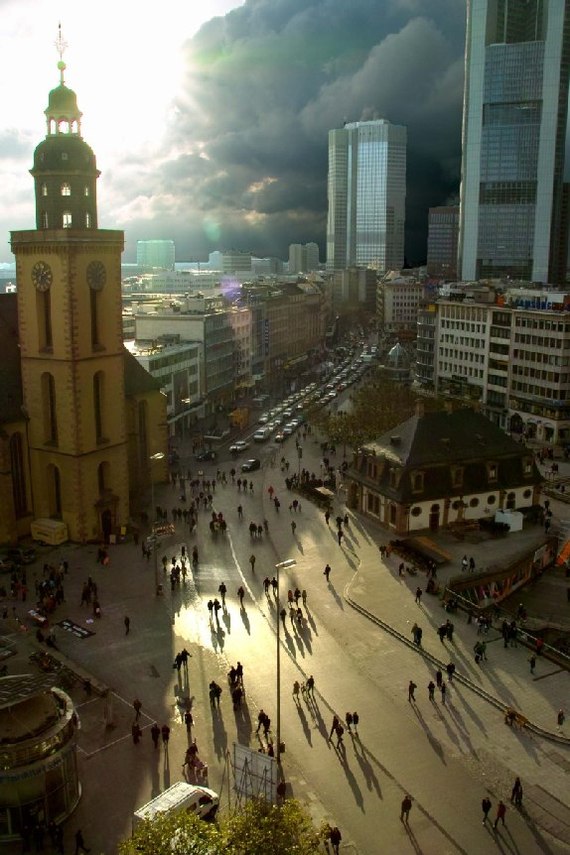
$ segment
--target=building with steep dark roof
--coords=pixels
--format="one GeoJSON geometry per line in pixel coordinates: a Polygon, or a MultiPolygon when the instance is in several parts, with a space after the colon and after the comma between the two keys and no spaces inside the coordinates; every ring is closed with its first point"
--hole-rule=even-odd
{"type": "Polygon", "coordinates": [[[512,439],[480,413],[468,408],[424,413],[420,403],[416,414],[376,440],[359,449],[352,466],[347,473],[349,504],[399,534],[428,529],[436,531],[453,523],[493,516],[497,510],[519,510],[537,504],[542,480],[531,451],[512,439]]]}

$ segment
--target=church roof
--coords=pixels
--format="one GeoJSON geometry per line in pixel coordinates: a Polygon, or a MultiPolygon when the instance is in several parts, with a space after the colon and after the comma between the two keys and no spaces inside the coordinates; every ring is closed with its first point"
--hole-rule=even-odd
{"type": "Polygon", "coordinates": [[[124,365],[125,393],[128,397],[155,391],[160,390],[161,386],[161,382],[150,374],[125,347],[124,352],[124,365]]]}

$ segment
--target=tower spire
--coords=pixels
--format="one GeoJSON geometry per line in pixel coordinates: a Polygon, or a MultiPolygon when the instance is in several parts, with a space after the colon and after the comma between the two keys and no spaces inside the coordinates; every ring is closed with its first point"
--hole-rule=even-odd
{"type": "Polygon", "coordinates": [[[58,23],[58,35],[55,43],[56,49],[59,55],[59,60],[57,66],[60,72],[60,85],[64,85],[64,72],[66,68],[66,64],[63,60],[63,55],[68,45],[62,35],[62,31],[61,22],[58,23]]]}

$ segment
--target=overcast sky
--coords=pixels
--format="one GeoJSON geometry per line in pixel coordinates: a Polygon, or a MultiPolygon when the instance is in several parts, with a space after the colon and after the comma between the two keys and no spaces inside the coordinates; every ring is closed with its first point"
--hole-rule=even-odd
{"type": "Polygon", "coordinates": [[[2,111],[0,131],[1,228],[4,238],[0,261],[11,261],[9,230],[35,227],[33,184],[29,171],[34,149],[44,136],[48,91],[58,84],[57,55],[54,45],[59,19],[66,42],[66,84],[76,91],[83,116],[82,135],[95,151],[101,175],[98,186],[99,227],[126,230],[125,262],[135,260],[136,239],[168,238],[176,241],[177,260],[205,260],[211,250],[235,248],[286,258],[289,242],[317,241],[324,250],[326,211],[327,131],[346,121],[380,117],[408,126],[408,164],[406,258],[412,263],[424,260],[428,206],[448,203],[458,192],[465,10],[464,0],[247,0],[242,4],[233,0],[166,0],[154,5],[98,0],[96,22],[76,0],[1,0],[0,77],[2,111]]]}

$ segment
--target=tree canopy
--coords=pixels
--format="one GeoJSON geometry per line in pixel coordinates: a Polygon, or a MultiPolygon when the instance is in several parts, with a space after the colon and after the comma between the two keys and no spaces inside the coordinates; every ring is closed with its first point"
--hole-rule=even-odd
{"type": "MultiPolygon", "coordinates": [[[[332,443],[346,445],[355,449],[379,437],[413,415],[419,397],[416,391],[407,386],[395,383],[378,370],[367,384],[351,393],[349,400],[351,406],[347,412],[329,413],[327,409],[315,410],[308,415],[312,424],[321,430],[332,443]]],[[[439,399],[421,396],[421,400],[427,411],[441,408],[443,403],[439,399]]]]}
{"type": "Polygon", "coordinates": [[[322,830],[316,828],[309,814],[299,802],[293,799],[289,799],[278,805],[272,805],[262,800],[251,800],[228,816],[221,817],[216,824],[203,821],[193,814],[179,813],[161,813],[152,820],[146,820],[138,826],[132,838],[121,842],[118,849],[119,855],[268,855],[315,855],[320,851],[319,844],[322,839],[322,830]]]}

